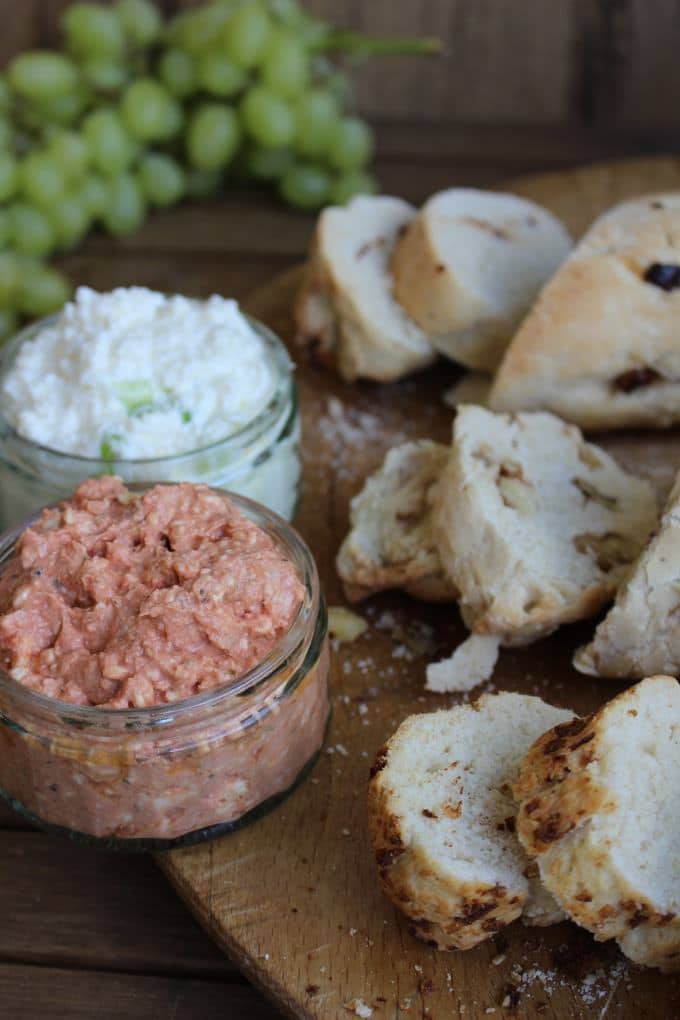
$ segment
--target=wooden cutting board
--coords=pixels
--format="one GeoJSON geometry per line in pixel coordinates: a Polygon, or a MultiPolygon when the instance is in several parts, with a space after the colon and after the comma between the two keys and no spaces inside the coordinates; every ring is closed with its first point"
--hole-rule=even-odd
{"type": "MultiPolygon", "coordinates": [[[[519,923],[469,953],[437,953],[408,935],[406,922],[380,894],[366,834],[365,793],[368,769],[378,747],[408,714],[450,706],[457,698],[423,693],[425,662],[450,652],[465,635],[455,606],[436,608],[393,594],[374,598],[359,609],[371,623],[364,636],[335,650],[332,675],[334,715],[327,747],[310,778],[274,812],[244,830],[212,843],[160,856],[161,867],[208,932],[287,1016],[323,1020],[362,1015],[362,1003],[372,1009],[375,1020],[418,1017],[479,1019],[487,1016],[600,1020],[680,1017],[680,979],[626,965],[614,945],[600,945],[568,922],[542,932],[519,923]]],[[[298,372],[304,427],[304,493],[297,524],[315,554],[330,605],[343,603],[333,559],[346,530],[349,499],[390,446],[405,439],[426,436],[448,442],[452,417],[440,397],[457,375],[454,367],[441,364],[428,373],[392,386],[346,386],[321,369],[301,365],[298,372]]],[[[680,188],[680,159],[627,161],[514,181],[511,188],[548,206],[578,235],[603,209],[624,198],[648,191],[680,188]]],[[[533,693],[580,712],[592,709],[621,689],[607,681],[594,682],[572,671],[571,653],[592,631],[592,623],[568,628],[528,649],[503,651],[493,679],[494,687],[533,693]]],[[[645,434],[608,436],[604,444],[628,466],[651,478],[665,492],[680,461],[680,436],[645,434]]],[[[292,336],[291,305],[300,274],[293,270],[253,296],[247,308],[287,339],[292,336]]]]}

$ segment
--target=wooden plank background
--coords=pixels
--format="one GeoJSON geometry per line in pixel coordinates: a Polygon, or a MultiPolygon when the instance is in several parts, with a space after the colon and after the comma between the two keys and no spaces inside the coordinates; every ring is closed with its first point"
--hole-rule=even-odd
{"type": "MultiPolygon", "coordinates": [[[[359,102],[363,110],[377,121],[414,121],[458,126],[523,124],[536,127],[605,128],[639,140],[641,133],[667,146],[680,139],[677,99],[680,94],[680,5],[677,0],[400,0],[308,0],[309,8],[346,26],[379,33],[438,35],[446,46],[443,56],[425,61],[407,57],[372,62],[360,72],[359,102]]],[[[28,44],[54,44],[58,39],[57,19],[68,0],[0,0],[0,60],[28,44]]],[[[161,0],[166,11],[192,4],[197,0],[161,0]]]]}

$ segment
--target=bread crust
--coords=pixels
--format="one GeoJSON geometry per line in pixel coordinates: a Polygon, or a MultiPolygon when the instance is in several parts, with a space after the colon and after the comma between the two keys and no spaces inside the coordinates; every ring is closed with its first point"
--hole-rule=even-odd
{"type": "Polygon", "coordinates": [[[432,196],[408,227],[393,250],[391,264],[396,298],[442,354],[471,368],[490,373],[496,369],[511,338],[539,288],[566,255],[571,245],[567,232],[552,215],[534,203],[514,195],[455,188],[432,196]],[[516,276],[513,287],[494,289],[500,274],[507,277],[512,270],[516,276]],[[467,263],[466,253],[472,244],[481,249],[474,268],[467,263]],[[444,249],[444,234],[457,246],[457,259],[444,249]],[[524,261],[523,251],[533,254],[524,261]],[[537,260],[535,245],[541,253],[537,260]]]}
{"type": "MultiPolygon", "coordinates": [[[[410,919],[409,931],[435,948],[447,950],[472,948],[519,917],[531,902],[527,923],[541,925],[551,924],[563,916],[549,896],[534,896],[533,879],[517,870],[512,880],[498,881],[470,880],[443,870],[431,845],[413,835],[414,821],[405,808],[390,767],[399,755],[408,754],[410,729],[426,716],[408,719],[379,751],[371,771],[368,792],[368,817],[369,833],[375,856],[381,888],[394,905],[410,919]]],[[[481,698],[471,706],[463,706],[444,715],[468,716],[500,705],[503,697],[517,703],[518,695],[494,695],[481,698]]],[[[506,817],[504,813],[494,831],[504,829],[504,839],[514,840],[514,817],[506,817]]],[[[567,717],[568,713],[542,704],[541,711],[550,713],[550,719],[567,717]]],[[[427,819],[436,819],[426,804],[422,804],[420,812],[427,819]]],[[[452,740],[455,748],[455,732],[452,725],[452,740]]],[[[540,705],[540,699],[527,699],[540,705]]]]}
{"type": "MultiPolygon", "coordinates": [[[[361,263],[371,251],[385,250],[385,259],[392,243],[393,220],[382,235],[362,243],[360,231],[363,211],[387,202],[397,206],[401,221],[408,222],[409,206],[395,199],[359,197],[346,208],[329,207],[320,215],[310,249],[306,271],[293,310],[296,329],[296,344],[307,351],[311,359],[334,370],[348,383],[363,378],[388,383],[428,366],[436,359],[436,354],[424,335],[400,310],[402,334],[388,328],[367,306],[366,298],[350,280],[351,272],[361,272],[361,263]],[[338,251],[339,244],[334,231],[350,231],[354,216],[358,242],[352,256],[358,263],[349,271],[344,254],[338,251]]],[[[383,296],[393,303],[390,277],[375,274],[375,287],[384,288],[383,296]]]]}
{"type": "Polygon", "coordinates": [[[506,645],[530,642],[561,625],[594,615],[611,597],[656,522],[656,501],[649,484],[624,473],[606,453],[584,442],[579,431],[549,414],[497,415],[474,406],[462,406],[454,425],[454,439],[449,458],[434,494],[433,531],[444,568],[460,593],[460,608],[465,622],[475,634],[499,634],[506,645]],[[541,472],[552,470],[550,484],[541,472]],[[552,450],[551,457],[540,451],[552,450]]]}
{"type": "Polygon", "coordinates": [[[361,491],[352,501],[350,513],[351,529],[342,544],[336,559],[336,565],[348,600],[357,601],[381,591],[396,588],[404,590],[413,597],[427,602],[451,602],[457,597],[455,587],[445,573],[437,552],[430,526],[431,490],[438,482],[439,473],[447,454],[446,447],[428,440],[420,440],[392,448],[380,469],[367,479],[361,491]]]}
{"type": "Polygon", "coordinates": [[[629,427],[667,427],[680,420],[680,350],[677,343],[677,323],[680,312],[680,290],[655,285],[647,278],[654,264],[676,266],[680,261],[680,195],[649,195],[617,206],[599,218],[545,288],[513,338],[498,371],[490,397],[490,406],[497,411],[548,409],[587,430],[629,427]]]}
{"type": "MultiPolygon", "coordinates": [[[[639,889],[617,857],[620,849],[613,823],[624,811],[635,810],[635,804],[627,804],[607,771],[607,757],[620,732],[624,720],[630,727],[645,711],[650,695],[666,700],[670,719],[680,706],[677,680],[657,675],[618,696],[590,717],[554,727],[537,740],[524,759],[513,793],[518,803],[517,834],[529,857],[537,861],[543,883],[573,920],[593,933],[597,940],[620,939],[625,951],[627,935],[637,930],[638,958],[646,954],[644,932],[654,945],[648,957],[667,955],[669,967],[676,951],[680,951],[679,917],[639,889]],[[664,930],[672,943],[659,946],[656,931],[664,930]]],[[[633,744],[629,750],[632,768],[641,750],[633,744]]]]}

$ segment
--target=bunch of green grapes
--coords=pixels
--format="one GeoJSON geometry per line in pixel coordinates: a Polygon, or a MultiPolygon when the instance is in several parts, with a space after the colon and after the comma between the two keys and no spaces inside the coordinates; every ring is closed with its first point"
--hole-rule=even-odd
{"type": "Polygon", "coordinates": [[[287,203],[302,209],[314,210],[329,202],[343,203],[357,193],[374,191],[375,181],[366,169],[373,154],[373,136],[367,124],[352,112],[348,77],[328,58],[335,51],[360,57],[383,52],[428,52],[436,48],[431,40],[375,40],[339,30],[307,13],[295,0],[216,0],[165,20],[152,0],[118,0],[112,6],[74,2],[62,15],[64,51],[31,51],[13,58],[0,80],[0,340],[13,333],[22,317],[42,316],[60,307],[71,293],[67,279],[44,262],[52,253],[73,248],[95,224],[116,236],[137,230],[150,208],[171,206],[185,198],[214,195],[225,181],[261,183],[275,188],[287,203]]]}

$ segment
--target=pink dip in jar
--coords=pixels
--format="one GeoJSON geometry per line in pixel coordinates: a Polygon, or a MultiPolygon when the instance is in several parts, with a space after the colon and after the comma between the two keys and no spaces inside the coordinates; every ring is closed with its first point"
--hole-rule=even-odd
{"type": "Polygon", "coordinates": [[[313,559],[297,535],[282,519],[250,501],[193,484],[163,485],[132,493],[115,477],[83,482],[72,499],[46,510],[24,528],[4,537],[0,548],[0,787],[8,801],[37,822],[128,849],[157,849],[195,841],[226,831],[288,790],[312,762],[321,747],[328,716],[326,618],[313,559]]]}

